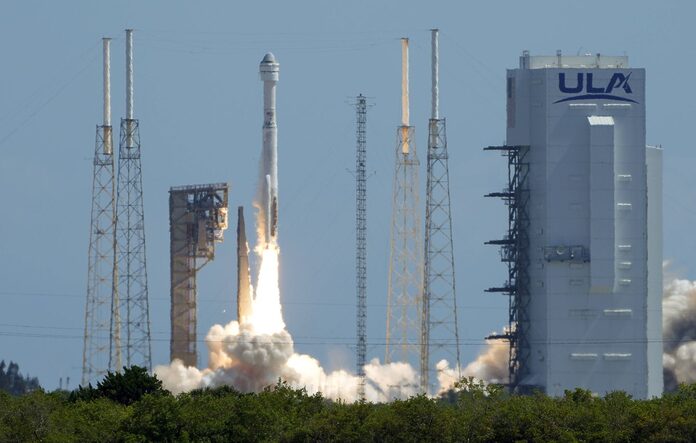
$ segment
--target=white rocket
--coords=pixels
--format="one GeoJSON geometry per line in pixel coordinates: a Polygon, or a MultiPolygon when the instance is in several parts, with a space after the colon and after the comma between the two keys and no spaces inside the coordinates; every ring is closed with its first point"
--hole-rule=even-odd
{"type": "Polygon", "coordinates": [[[276,111],[276,87],[279,77],[279,66],[272,53],[267,53],[261,62],[259,67],[260,77],[264,84],[264,111],[262,165],[262,185],[264,189],[261,195],[261,211],[265,212],[264,220],[265,224],[265,245],[274,242],[277,236],[278,212],[278,189],[277,166],[277,134],[276,111]]]}

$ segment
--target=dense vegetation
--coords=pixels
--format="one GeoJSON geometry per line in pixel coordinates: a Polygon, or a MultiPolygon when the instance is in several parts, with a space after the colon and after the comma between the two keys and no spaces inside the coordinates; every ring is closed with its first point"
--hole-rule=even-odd
{"type": "Polygon", "coordinates": [[[120,374],[110,374],[95,387],[90,386],[71,392],[59,391],[48,393],[39,390],[22,396],[11,396],[0,392],[0,441],[194,441],[215,442],[238,441],[506,441],[693,441],[696,437],[696,385],[685,386],[661,399],[638,401],[619,391],[597,399],[584,390],[568,391],[563,398],[550,398],[540,394],[533,396],[510,396],[497,386],[484,387],[466,379],[442,399],[430,399],[422,396],[386,404],[332,402],[280,383],[257,394],[244,394],[227,387],[195,391],[175,397],[163,389],[160,382],[140,368],[131,368],[120,374]]]}

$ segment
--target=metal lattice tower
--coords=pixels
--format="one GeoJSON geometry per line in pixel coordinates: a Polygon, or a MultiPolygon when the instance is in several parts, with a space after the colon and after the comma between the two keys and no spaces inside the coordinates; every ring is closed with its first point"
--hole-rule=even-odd
{"type": "Polygon", "coordinates": [[[420,164],[417,156],[414,133],[414,127],[409,125],[408,82],[408,39],[404,38],[402,42],[402,123],[397,130],[397,143],[393,192],[388,289],[385,363],[402,360],[416,365],[420,349],[421,329],[421,302],[423,269],[422,262],[423,258],[418,186],[418,169],[420,164]]]}
{"type": "Polygon", "coordinates": [[[93,167],[92,203],[91,212],[90,237],[88,255],[88,271],[82,373],[81,384],[85,386],[106,374],[109,369],[110,331],[110,325],[112,314],[112,295],[114,276],[115,206],[115,191],[113,145],[110,106],[110,38],[103,38],[103,82],[104,106],[103,125],[97,125],[93,167]]]}
{"type": "Polygon", "coordinates": [[[356,99],[355,105],[356,111],[356,222],[356,312],[357,338],[356,357],[357,373],[359,378],[358,395],[359,399],[365,399],[365,370],[367,345],[366,330],[367,306],[367,280],[367,240],[366,201],[367,197],[366,186],[366,130],[367,102],[365,97],[361,93],[356,99]]]}
{"type": "Polygon", "coordinates": [[[197,366],[197,272],[215,258],[215,243],[223,241],[224,230],[228,228],[228,186],[225,182],[215,184],[172,187],[169,192],[170,231],[171,321],[170,362],[178,358],[187,366],[197,366]]]}
{"type": "Polygon", "coordinates": [[[431,361],[438,361],[444,358],[456,365],[455,370],[460,371],[460,348],[458,327],[450,198],[447,143],[445,119],[439,117],[439,88],[438,29],[433,29],[432,34],[432,109],[429,127],[427,162],[426,201],[424,279],[421,325],[421,345],[420,378],[422,392],[427,393],[430,387],[431,361]]]}
{"type": "Polygon", "coordinates": [[[126,30],[126,54],[127,62],[126,75],[127,85],[126,118],[121,119],[118,169],[117,198],[116,242],[118,277],[114,298],[118,311],[112,323],[112,332],[115,344],[112,350],[113,367],[139,365],[151,370],[151,348],[145,238],[139,121],[133,117],[133,59],[132,30],[126,30]]]}
{"type": "Polygon", "coordinates": [[[509,309],[508,328],[501,334],[494,334],[485,338],[489,340],[503,340],[509,342],[509,386],[511,391],[516,391],[520,382],[528,372],[528,361],[530,357],[530,345],[527,337],[531,322],[528,313],[528,306],[530,299],[529,256],[529,216],[527,210],[529,195],[528,183],[529,163],[526,157],[530,146],[506,146],[490,146],[483,149],[487,151],[500,151],[507,159],[507,186],[500,192],[488,193],[486,197],[502,198],[508,210],[508,229],[503,239],[487,241],[486,244],[499,246],[501,261],[507,264],[508,272],[507,280],[503,286],[486,289],[486,293],[500,293],[509,296],[509,309]]]}

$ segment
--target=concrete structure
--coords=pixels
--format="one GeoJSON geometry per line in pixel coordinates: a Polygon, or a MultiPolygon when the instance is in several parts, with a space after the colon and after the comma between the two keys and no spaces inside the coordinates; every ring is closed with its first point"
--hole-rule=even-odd
{"type": "Polygon", "coordinates": [[[511,294],[510,329],[503,335],[511,341],[511,385],[521,391],[540,388],[550,395],[562,395],[565,389],[583,387],[599,394],[621,389],[640,399],[662,394],[661,312],[661,149],[646,148],[645,121],[645,69],[629,68],[628,58],[595,55],[535,57],[524,52],[519,68],[507,71],[507,146],[497,148],[509,153],[511,177],[507,190],[490,195],[504,198],[511,210],[508,236],[492,243],[502,245],[502,257],[511,267],[506,286],[490,290],[511,294]]]}
{"type": "Polygon", "coordinates": [[[224,230],[228,227],[227,209],[228,205],[228,186],[225,182],[215,184],[172,187],[169,192],[170,229],[171,321],[170,360],[179,359],[187,366],[197,366],[197,271],[215,258],[215,243],[223,241],[224,230]]]}

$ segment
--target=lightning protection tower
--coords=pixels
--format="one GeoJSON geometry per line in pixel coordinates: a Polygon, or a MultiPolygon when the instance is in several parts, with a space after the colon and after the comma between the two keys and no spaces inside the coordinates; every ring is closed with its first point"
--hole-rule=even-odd
{"type": "Polygon", "coordinates": [[[357,338],[356,355],[357,373],[359,378],[358,395],[360,399],[365,399],[365,369],[367,345],[366,332],[366,325],[367,309],[366,305],[367,295],[367,288],[366,284],[367,272],[366,233],[367,235],[366,206],[367,193],[366,184],[366,127],[367,105],[366,97],[361,94],[356,98],[355,106],[356,112],[356,224],[356,304],[357,338]]]}
{"type": "Polygon", "coordinates": [[[106,374],[109,368],[110,332],[110,325],[112,314],[112,294],[114,278],[115,204],[115,191],[113,145],[110,102],[110,38],[103,38],[103,123],[96,128],[96,139],[93,163],[93,177],[90,237],[88,255],[88,269],[82,373],[81,384],[85,386],[106,374]]]}
{"type": "Polygon", "coordinates": [[[170,360],[179,359],[187,366],[195,366],[197,362],[197,289],[196,281],[197,273],[201,268],[214,259],[215,253],[215,243],[223,241],[224,230],[228,227],[228,186],[225,182],[215,184],[172,187],[169,192],[170,228],[171,324],[170,360]]]}
{"type": "Polygon", "coordinates": [[[112,333],[115,337],[112,352],[112,366],[119,369],[123,365],[139,365],[151,370],[151,350],[145,238],[139,121],[133,117],[133,51],[132,30],[126,30],[126,119],[121,119],[120,132],[119,159],[117,194],[116,251],[117,262],[118,283],[115,287],[114,301],[117,307],[117,311],[112,322],[112,333]]]}
{"type": "Polygon", "coordinates": [[[392,215],[388,285],[387,317],[385,363],[401,360],[416,365],[420,348],[421,306],[423,268],[422,242],[419,211],[418,176],[419,161],[417,157],[414,133],[414,127],[409,125],[408,46],[408,39],[404,37],[401,41],[402,47],[402,121],[397,130],[397,139],[395,169],[393,189],[392,215]]]}
{"type": "Polygon", "coordinates": [[[420,380],[422,392],[428,393],[430,385],[431,361],[438,361],[445,358],[454,363],[459,372],[460,362],[453,249],[452,222],[451,218],[447,144],[446,137],[446,120],[439,115],[439,75],[438,30],[434,28],[431,32],[432,40],[432,107],[429,128],[427,160],[425,243],[423,302],[422,306],[420,380]]]}

